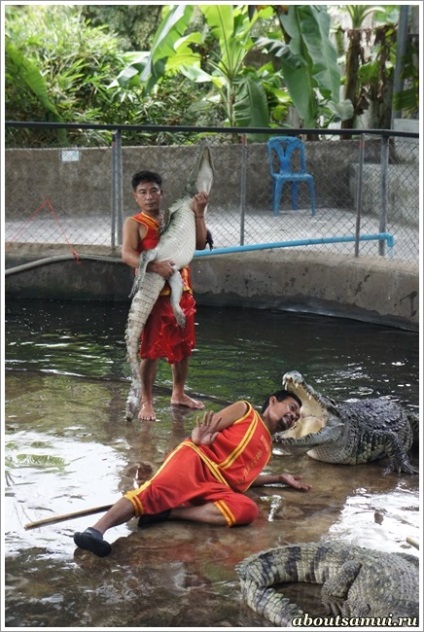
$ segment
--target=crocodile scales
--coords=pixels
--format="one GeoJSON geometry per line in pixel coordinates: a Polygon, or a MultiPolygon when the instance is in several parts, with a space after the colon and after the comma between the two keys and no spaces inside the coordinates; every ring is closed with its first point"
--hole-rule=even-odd
{"type": "MultiPolygon", "coordinates": [[[[187,184],[185,194],[169,208],[170,219],[155,248],[144,251],[140,254],[138,269],[131,294],[132,298],[127,321],[125,337],[128,361],[131,371],[131,386],[127,400],[125,418],[131,422],[140,403],[141,393],[141,385],[139,363],[139,353],[140,338],[147,320],[165,284],[165,279],[156,273],[146,271],[149,261],[172,259],[176,271],[190,264],[194,254],[196,245],[196,234],[195,217],[191,207],[192,196],[197,192],[210,192],[212,186],[214,171],[211,153],[209,148],[206,144],[202,149],[197,162],[192,171],[187,184]]],[[[185,317],[179,303],[183,289],[181,275],[175,272],[168,280],[171,289],[170,300],[178,324],[184,327],[185,317]]]]}
{"type": "MultiPolygon", "coordinates": [[[[282,592],[277,592],[273,585],[288,583],[303,583],[322,584],[321,601],[331,617],[365,617],[368,621],[372,617],[398,622],[399,617],[405,617],[404,625],[418,626],[419,604],[419,562],[417,557],[404,553],[387,553],[338,541],[326,541],[319,543],[298,543],[274,548],[249,556],[235,566],[240,579],[242,599],[253,610],[277,626],[293,627],[305,621],[305,613],[296,603],[292,602],[282,592]]],[[[314,614],[308,611],[307,616],[314,619],[314,614]]]]}
{"type": "Polygon", "coordinates": [[[275,434],[274,441],[292,453],[306,453],[314,459],[328,463],[351,464],[359,464],[386,458],[388,463],[384,470],[385,475],[392,472],[414,474],[418,471],[410,462],[408,452],[417,440],[419,431],[418,416],[391,400],[382,398],[368,398],[356,401],[338,403],[309,386],[299,371],[290,371],[283,376],[282,383],[287,390],[296,394],[302,400],[301,415],[297,423],[298,428],[275,434]],[[316,431],[308,432],[302,436],[302,423],[305,418],[318,420],[316,431]]]}

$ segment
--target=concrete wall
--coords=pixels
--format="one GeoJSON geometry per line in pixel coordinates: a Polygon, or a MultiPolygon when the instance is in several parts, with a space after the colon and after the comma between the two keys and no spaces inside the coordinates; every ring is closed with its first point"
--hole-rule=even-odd
{"type": "MultiPolygon", "coordinates": [[[[272,250],[223,255],[211,255],[195,258],[190,265],[196,298],[199,304],[214,306],[228,305],[261,309],[275,309],[325,314],[393,326],[415,331],[419,329],[419,270],[417,265],[386,260],[309,253],[302,251],[272,250]]],[[[6,273],[5,298],[50,298],[64,300],[92,300],[127,301],[133,278],[132,271],[120,261],[118,253],[93,259],[82,259],[79,263],[72,259],[56,258],[51,251],[39,264],[30,261],[29,257],[9,253],[6,257],[6,269],[13,270],[6,273]]]]}
{"type": "Polygon", "coordinates": [[[309,253],[298,251],[273,250],[269,251],[258,251],[229,255],[203,257],[193,261],[191,267],[197,300],[203,304],[227,304],[267,309],[277,309],[325,314],[396,326],[413,330],[419,328],[419,271],[417,265],[396,263],[390,260],[309,253]]]}

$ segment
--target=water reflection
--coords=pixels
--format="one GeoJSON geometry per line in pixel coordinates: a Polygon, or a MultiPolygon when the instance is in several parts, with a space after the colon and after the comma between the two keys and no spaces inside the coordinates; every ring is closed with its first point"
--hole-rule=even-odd
{"type": "Polygon", "coordinates": [[[419,543],[419,534],[416,529],[419,513],[419,500],[414,489],[409,489],[402,480],[396,487],[385,493],[369,493],[365,487],[354,490],[352,494],[346,498],[345,504],[339,518],[330,529],[330,534],[356,545],[369,547],[374,549],[394,552],[407,548],[405,536],[419,543]],[[351,524],[355,524],[355,531],[351,529],[351,524]],[[384,540],[381,539],[384,532],[384,540]]]}
{"type": "MultiPolygon", "coordinates": [[[[407,536],[420,541],[418,481],[416,476],[383,476],[381,463],[345,467],[317,462],[307,457],[284,456],[277,448],[267,471],[291,471],[314,485],[307,495],[274,485],[249,491],[260,507],[260,517],[249,527],[232,530],[188,523],[163,523],[141,531],[133,521],[110,531],[113,553],[103,560],[75,548],[72,533],[89,525],[90,516],[26,531],[23,525],[42,518],[114,502],[127,489],[136,486],[138,478],[161,463],[165,455],[191,431],[197,413],[169,405],[171,372],[165,361],[159,365],[156,394],[157,423],[124,422],[123,416],[129,385],[123,338],[128,306],[21,302],[8,304],[6,316],[5,515],[6,572],[5,583],[7,627],[212,627],[267,626],[265,622],[242,607],[234,565],[248,554],[280,544],[334,538],[383,550],[417,552],[406,540],[407,536]]],[[[201,308],[198,313],[197,346],[190,366],[189,385],[192,393],[205,398],[207,406],[217,410],[226,402],[243,397],[259,405],[266,393],[279,387],[283,372],[297,368],[316,387],[337,400],[368,396],[390,396],[416,411],[418,407],[419,354],[417,334],[352,321],[295,314],[201,308]]]]}

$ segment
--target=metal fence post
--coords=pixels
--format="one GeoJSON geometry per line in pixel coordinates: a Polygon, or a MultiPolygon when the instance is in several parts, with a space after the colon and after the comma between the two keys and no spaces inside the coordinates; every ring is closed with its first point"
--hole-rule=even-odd
{"type": "Polygon", "coordinates": [[[355,256],[358,257],[359,255],[359,242],[362,205],[363,172],[364,155],[365,143],[364,137],[362,134],[359,141],[359,155],[357,181],[357,187],[356,216],[355,239],[355,256]]]}
{"type": "Polygon", "coordinates": [[[112,139],[112,154],[111,158],[112,166],[112,174],[111,183],[112,187],[111,196],[111,245],[113,249],[116,244],[115,239],[116,217],[116,133],[114,133],[112,139]]]}
{"type": "Polygon", "coordinates": [[[240,201],[240,245],[244,245],[245,216],[246,206],[246,179],[247,157],[247,134],[242,134],[241,139],[241,178],[240,201]]]}
{"type": "MultiPolygon", "coordinates": [[[[388,189],[388,174],[389,152],[389,136],[383,134],[381,148],[381,209],[379,221],[379,232],[386,232],[387,228],[387,211],[388,189]]],[[[379,255],[385,256],[385,240],[379,240],[379,255]]]]}
{"type": "MultiPolygon", "coordinates": [[[[404,58],[406,53],[408,42],[408,30],[409,8],[408,4],[399,7],[399,18],[397,32],[396,58],[395,65],[393,83],[393,96],[395,100],[403,88],[404,81],[402,78],[402,72],[404,64],[404,58]]],[[[393,127],[393,120],[396,118],[401,118],[402,113],[394,107],[392,109],[392,129],[393,127]]]]}
{"type": "Polygon", "coordinates": [[[116,215],[117,239],[118,245],[122,245],[123,212],[123,190],[122,183],[123,179],[122,174],[122,138],[121,131],[117,129],[116,136],[116,215]]]}
{"type": "Polygon", "coordinates": [[[112,248],[122,244],[123,208],[122,173],[122,152],[121,131],[117,130],[113,135],[112,148],[112,202],[111,225],[111,242],[112,248]]]}

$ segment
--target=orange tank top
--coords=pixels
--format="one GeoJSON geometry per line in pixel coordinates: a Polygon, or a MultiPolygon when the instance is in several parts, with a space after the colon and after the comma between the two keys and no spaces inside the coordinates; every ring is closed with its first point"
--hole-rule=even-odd
{"type": "MultiPolygon", "coordinates": [[[[138,253],[155,248],[159,242],[160,236],[160,225],[158,221],[144,213],[141,212],[131,217],[137,222],[143,225],[147,228],[147,232],[144,238],[139,241],[137,248],[138,253]]],[[[188,267],[180,269],[180,273],[183,280],[183,290],[192,293],[192,286],[191,282],[190,271],[188,267]]],[[[167,282],[159,295],[170,295],[170,288],[167,282]]]]}
{"type": "Polygon", "coordinates": [[[246,402],[248,408],[246,413],[229,427],[220,432],[211,446],[196,445],[189,439],[183,443],[195,450],[217,480],[227,484],[236,491],[242,492],[247,490],[269,461],[272,451],[272,438],[270,433],[259,414],[254,410],[250,403],[246,402]]]}

